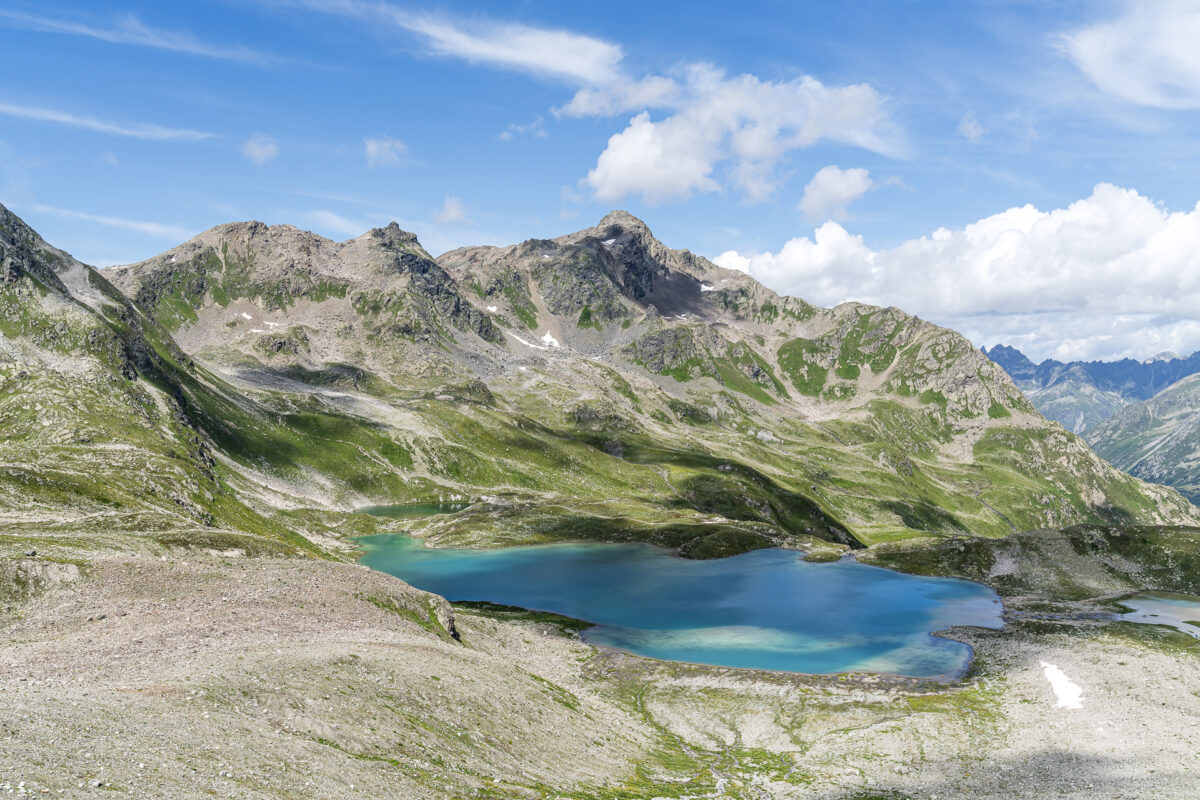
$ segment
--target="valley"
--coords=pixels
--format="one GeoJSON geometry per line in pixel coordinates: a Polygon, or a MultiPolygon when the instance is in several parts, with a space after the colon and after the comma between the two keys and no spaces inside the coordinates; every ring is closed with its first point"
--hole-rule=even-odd
{"type": "Polygon", "coordinates": [[[893,309],[853,304],[821,309],[658,241],[641,221],[621,211],[562,238],[452,251],[435,260],[394,224],[339,243],[285,225],[225,224],[143,263],[96,271],[49,244],[8,210],[0,213],[0,416],[5,432],[0,480],[0,629],[0,789],[38,794],[149,797],[799,797],[872,799],[947,796],[1185,797],[1194,792],[1196,640],[1176,630],[1118,620],[1118,599],[1146,591],[1197,593],[1199,511],[1175,490],[1120,473],[1076,436],[1042,417],[1005,373],[958,334],[893,309]],[[869,671],[814,675],[660,661],[590,644],[575,620],[518,609],[451,603],[360,564],[363,537],[406,534],[436,549],[615,543],[661,546],[681,558],[804,556],[985,583],[1003,602],[1003,629],[957,626],[937,634],[975,654],[968,672],[954,681],[869,671]],[[1044,662],[1083,688],[1081,708],[1062,708],[1044,662]]]}

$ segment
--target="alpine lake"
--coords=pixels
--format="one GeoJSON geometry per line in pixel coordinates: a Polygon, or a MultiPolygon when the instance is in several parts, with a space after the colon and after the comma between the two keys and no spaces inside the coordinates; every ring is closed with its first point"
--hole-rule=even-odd
{"type": "MultiPolygon", "coordinates": [[[[490,549],[425,547],[422,540],[399,533],[360,538],[363,564],[454,602],[485,602],[557,614],[591,623],[580,635],[585,642],[656,659],[741,668],[819,674],[866,672],[945,680],[961,675],[970,664],[971,650],[967,644],[934,635],[952,626],[1002,627],[1003,606],[991,588],[965,580],[916,576],[865,565],[846,559],[830,563],[809,563],[799,551],[771,548],[715,560],[687,560],[650,544],[557,544],[490,549]]],[[[459,510],[453,507],[396,507],[363,510],[395,518],[459,510]]]]}

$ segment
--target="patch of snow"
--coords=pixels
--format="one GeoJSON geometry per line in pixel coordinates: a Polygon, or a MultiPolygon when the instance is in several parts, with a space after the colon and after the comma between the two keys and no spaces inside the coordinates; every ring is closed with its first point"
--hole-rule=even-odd
{"type": "Polygon", "coordinates": [[[552,256],[548,254],[542,254],[542,258],[545,260],[548,260],[552,258],[552,256]]]}
{"type": "Polygon", "coordinates": [[[612,247],[616,241],[615,237],[611,239],[603,240],[602,244],[607,247],[612,247]]]}
{"type": "Polygon", "coordinates": [[[548,331],[541,337],[541,341],[548,347],[559,347],[560,344],[556,338],[548,331]]]}
{"type": "Polygon", "coordinates": [[[252,320],[253,318],[252,316],[244,312],[240,315],[245,319],[248,320],[252,320]]]}
{"type": "Polygon", "coordinates": [[[498,308],[498,307],[493,305],[489,305],[485,307],[489,313],[497,313],[499,309],[498,308]]]}
{"type": "Polygon", "coordinates": [[[518,369],[523,372],[527,371],[527,367],[523,366],[519,366],[518,369]]]}
{"type": "Polygon", "coordinates": [[[169,258],[170,263],[176,263],[177,259],[177,255],[173,255],[169,258]]]}
{"type": "Polygon", "coordinates": [[[1075,709],[1083,708],[1081,699],[1082,689],[1068,678],[1058,666],[1042,661],[1040,664],[1048,681],[1049,681],[1057,699],[1056,707],[1075,709]]]}
{"type": "Polygon", "coordinates": [[[701,283],[700,290],[702,293],[707,292],[715,291],[716,287],[705,283],[701,283]]]}
{"type": "Polygon", "coordinates": [[[534,344],[513,333],[510,330],[505,332],[522,344],[533,349],[542,350],[547,350],[548,347],[540,345],[534,344]]]}
{"type": "Polygon", "coordinates": [[[264,321],[265,324],[270,327],[276,327],[280,325],[280,323],[271,321],[264,321]]]}
{"type": "Polygon", "coordinates": [[[268,331],[264,329],[253,328],[255,329],[250,329],[250,332],[257,333],[265,333],[268,331]]]}

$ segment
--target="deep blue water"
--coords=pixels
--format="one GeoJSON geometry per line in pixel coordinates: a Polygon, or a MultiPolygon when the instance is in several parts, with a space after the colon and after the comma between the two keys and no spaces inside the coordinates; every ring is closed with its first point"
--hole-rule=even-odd
{"type": "Polygon", "coordinates": [[[768,548],[725,559],[700,561],[677,558],[664,549],[645,544],[568,544],[492,549],[428,549],[417,538],[385,534],[360,540],[366,552],[362,563],[453,601],[486,601],[556,613],[596,623],[581,635],[589,643],[617,648],[652,658],[745,668],[812,673],[868,671],[932,678],[953,676],[967,667],[971,653],[968,645],[931,636],[932,631],[958,624],[1000,628],[1002,607],[992,589],[968,581],[907,575],[848,561],[819,564],[804,562],[796,551],[768,548]]]}

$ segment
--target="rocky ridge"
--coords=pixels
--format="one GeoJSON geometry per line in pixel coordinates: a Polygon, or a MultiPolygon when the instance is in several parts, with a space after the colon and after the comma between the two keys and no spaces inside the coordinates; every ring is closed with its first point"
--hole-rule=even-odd
{"type": "MultiPolygon", "coordinates": [[[[348,486],[349,463],[324,466],[324,479],[292,464],[266,464],[250,450],[232,455],[231,464],[246,481],[341,507],[451,496],[500,499],[495,512],[566,500],[567,516],[554,522],[537,510],[536,536],[576,536],[599,516],[624,519],[631,537],[662,537],[667,519],[694,535],[705,519],[724,541],[783,541],[797,534],[857,545],[918,532],[1003,534],[1012,530],[1084,522],[1188,522],[1197,511],[1170,491],[1134,482],[1095,457],[1084,443],[1044,420],[999,367],[957,334],[899,311],[852,304],[826,310],[770,291],[749,277],[659,242],[642,221],[620,211],[577,233],[504,247],[467,247],[431,260],[413,235],[390,226],[338,244],[290,227],[246,223],[219,226],[156,258],[112,271],[113,279],[197,361],[271,408],[319,402],[391,441],[399,459],[388,459],[375,486],[348,486]]],[[[471,538],[485,528],[468,513],[453,536],[471,538]]]]}

